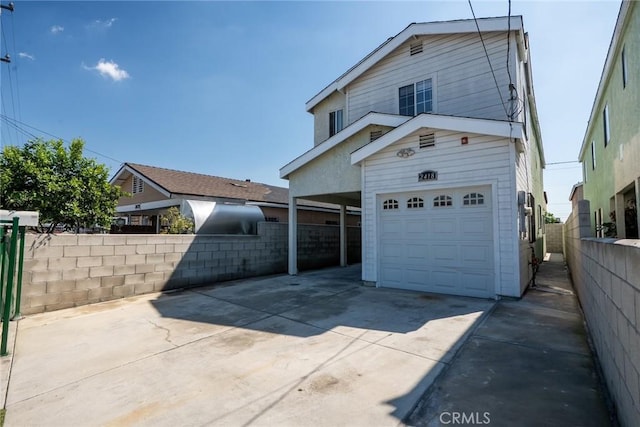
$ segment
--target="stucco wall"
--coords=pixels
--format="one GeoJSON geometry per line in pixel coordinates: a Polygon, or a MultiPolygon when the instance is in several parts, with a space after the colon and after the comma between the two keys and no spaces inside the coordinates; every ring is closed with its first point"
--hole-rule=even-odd
{"type": "Polygon", "coordinates": [[[617,193],[621,192],[640,178],[640,122],[638,118],[640,111],[640,74],[636,71],[640,69],[640,6],[635,2],[630,2],[630,12],[619,42],[613,51],[609,52],[613,61],[609,73],[602,79],[602,96],[594,102],[594,118],[590,123],[585,138],[581,161],[584,165],[584,199],[590,200],[592,213],[591,226],[596,226],[593,222],[593,212],[603,209],[603,222],[609,222],[609,214],[612,210],[610,199],[617,193]],[[605,148],[604,142],[603,112],[605,104],[609,107],[610,140],[605,148]],[[623,87],[621,53],[623,45],[627,64],[627,84],[623,87]],[[595,147],[596,165],[594,170],[591,156],[591,146],[593,142],[595,147]]]}
{"type": "Polygon", "coordinates": [[[565,256],[585,317],[591,339],[617,413],[622,426],[636,426],[640,416],[640,240],[595,239],[591,237],[593,231],[590,226],[590,207],[588,201],[581,201],[565,224],[565,256]]]}
{"type": "MultiPolygon", "coordinates": [[[[257,236],[189,235],[28,235],[26,240],[21,311],[25,314],[49,311],[157,291],[196,286],[234,279],[286,272],[288,251],[287,224],[259,223],[257,236]]],[[[310,269],[339,264],[339,226],[313,225],[300,225],[298,229],[298,252],[300,269],[310,269]]],[[[359,262],[360,244],[360,228],[348,227],[350,263],[359,262]]]]}
{"type": "Polygon", "coordinates": [[[358,133],[305,165],[305,167],[297,170],[289,175],[289,191],[291,196],[298,197],[326,194],[360,191],[361,183],[360,166],[351,166],[351,153],[369,142],[369,127],[358,133]]]}
{"type": "Polygon", "coordinates": [[[313,108],[314,120],[314,146],[326,140],[330,137],[329,120],[329,113],[343,108],[343,127],[347,126],[346,96],[343,93],[335,92],[313,108]]]}

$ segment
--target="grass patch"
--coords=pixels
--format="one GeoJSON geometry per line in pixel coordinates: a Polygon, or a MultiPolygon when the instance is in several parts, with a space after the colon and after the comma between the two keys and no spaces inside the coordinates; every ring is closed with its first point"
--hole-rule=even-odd
{"type": "Polygon", "coordinates": [[[5,417],[6,411],[6,409],[0,409],[0,427],[2,427],[4,424],[5,417]]]}

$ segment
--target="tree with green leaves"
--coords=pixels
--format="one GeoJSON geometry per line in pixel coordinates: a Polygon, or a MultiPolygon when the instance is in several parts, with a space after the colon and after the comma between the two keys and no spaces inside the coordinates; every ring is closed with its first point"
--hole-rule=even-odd
{"type": "Polygon", "coordinates": [[[108,180],[108,168],[95,160],[83,156],[84,140],[75,138],[67,148],[62,140],[48,140],[37,139],[28,142],[21,147],[7,145],[0,154],[0,209],[39,211],[40,225],[38,231],[50,233],[59,225],[78,231],[80,227],[109,226],[114,215],[118,199],[125,194],[119,187],[111,185],[108,180]]]}
{"type": "Polygon", "coordinates": [[[549,212],[545,212],[544,217],[544,221],[546,224],[559,223],[561,222],[561,219],[554,216],[555,215],[549,212]]]}
{"type": "Polygon", "coordinates": [[[173,234],[186,234],[193,233],[194,229],[194,224],[191,219],[181,214],[178,208],[174,206],[168,209],[166,213],[161,218],[161,223],[163,226],[164,233],[173,234]]]}

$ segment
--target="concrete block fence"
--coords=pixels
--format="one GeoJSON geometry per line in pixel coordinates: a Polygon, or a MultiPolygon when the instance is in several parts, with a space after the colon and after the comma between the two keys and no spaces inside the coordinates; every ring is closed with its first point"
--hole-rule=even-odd
{"type": "MultiPolygon", "coordinates": [[[[136,295],[173,289],[191,287],[229,280],[287,272],[287,224],[273,223],[259,223],[257,236],[188,235],[28,235],[26,240],[21,313],[28,314],[49,311],[136,295]]],[[[339,264],[339,230],[337,226],[317,225],[300,225],[298,232],[299,269],[304,270],[339,264]]],[[[360,253],[360,227],[348,227],[349,252],[360,253]]],[[[359,258],[351,257],[350,262],[359,262],[359,258]]]]}
{"type": "Polygon", "coordinates": [[[546,252],[553,253],[563,253],[563,223],[552,223],[550,224],[545,224],[545,232],[546,252]]]}
{"type": "Polygon", "coordinates": [[[640,419],[640,240],[594,239],[590,224],[589,201],[581,201],[565,225],[565,256],[586,320],[591,339],[621,426],[637,426],[640,419]]]}

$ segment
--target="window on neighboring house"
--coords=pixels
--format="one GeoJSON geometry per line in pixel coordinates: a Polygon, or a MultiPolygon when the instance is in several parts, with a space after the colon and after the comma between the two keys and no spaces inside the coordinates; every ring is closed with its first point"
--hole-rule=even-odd
{"type": "Polygon", "coordinates": [[[622,77],[623,89],[626,88],[627,80],[627,69],[626,64],[625,47],[623,46],[621,53],[621,61],[622,77]]]}
{"type": "Polygon", "coordinates": [[[543,220],[542,219],[542,212],[541,205],[538,205],[537,207],[538,209],[538,213],[537,211],[538,217],[538,229],[542,229],[543,220]]]}
{"type": "Polygon", "coordinates": [[[603,113],[603,117],[604,139],[604,145],[605,147],[609,144],[610,140],[610,134],[609,115],[608,104],[604,107],[603,113]]]}
{"type": "Polygon", "coordinates": [[[134,175],[133,177],[132,184],[132,194],[142,193],[144,190],[144,181],[140,178],[139,177],[134,175]]]}
{"type": "Polygon", "coordinates": [[[424,206],[424,202],[422,198],[414,197],[410,198],[407,202],[407,208],[411,209],[412,208],[423,208],[424,206]]]}
{"type": "Polygon", "coordinates": [[[583,182],[587,182],[587,171],[586,162],[582,162],[582,166],[583,182]]]}
{"type": "Polygon", "coordinates": [[[425,112],[431,112],[433,105],[432,79],[427,79],[416,83],[405,86],[399,88],[399,115],[413,116],[425,112]]]}
{"type": "Polygon", "coordinates": [[[595,145],[595,141],[592,141],[591,148],[591,154],[592,166],[592,170],[595,170],[596,166],[596,162],[595,145]]]}
{"type": "Polygon", "coordinates": [[[388,199],[383,202],[383,209],[386,210],[398,209],[399,207],[398,201],[394,199],[388,199]]]}
{"type": "Polygon", "coordinates": [[[279,218],[277,217],[272,217],[266,216],[265,218],[265,222],[279,222],[279,218]]]}
{"type": "Polygon", "coordinates": [[[343,129],[343,109],[337,110],[329,113],[329,118],[330,136],[335,135],[343,129]]]}
{"type": "Polygon", "coordinates": [[[536,205],[535,198],[530,192],[528,195],[528,207],[532,209],[531,215],[529,217],[529,242],[532,243],[536,241],[536,213],[534,210],[536,205]]]}
{"type": "Polygon", "coordinates": [[[433,206],[435,207],[439,207],[452,206],[452,197],[447,195],[441,195],[436,197],[435,197],[433,201],[433,206]]]}

